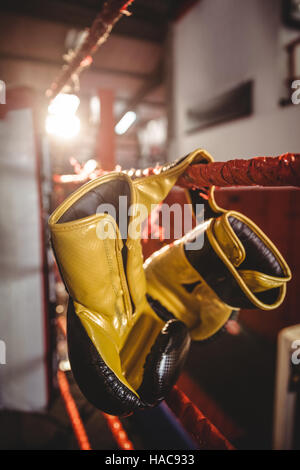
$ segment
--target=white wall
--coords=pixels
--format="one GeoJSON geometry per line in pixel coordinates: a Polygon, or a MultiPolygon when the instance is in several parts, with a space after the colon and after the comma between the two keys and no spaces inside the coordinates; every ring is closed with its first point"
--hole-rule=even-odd
{"type": "Polygon", "coordinates": [[[4,119],[0,119],[0,139],[1,143],[0,154],[0,224],[1,228],[0,237],[1,252],[0,259],[0,340],[5,344],[6,354],[5,361],[0,361],[0,408],[28,411],[39,411],[48,405],[45,331],[45,315],[43,301],[43,272],[40,227],[41,221],[36,162],[36,152],[33,128],[32,113],[31,109],[21,109],[8,112],[4,119]]]}
{"type": "Polygon", "coordinates": [[[283,47],[291,38],[300,35],[300,31],[290,31],[283,27],[280,19],[280,0],[202,0],[173,27],[173,54],[174,80],[173,87],[174,137],[171,142],[169,155],[172,160],[198,147],[203,147],[213,154],[216,160],[226,160],[239,157],[249,157],[257,155],[275,155],[287,152],[300,152],[300,106],[293,105],[283,108],[278,105],[282,93],[286,58],[283,47]],[[254,79],[254,112],[252,116],[223,124],[188,135],[185,132],[187,109],[215,97],[249,79],[254,79]]]}

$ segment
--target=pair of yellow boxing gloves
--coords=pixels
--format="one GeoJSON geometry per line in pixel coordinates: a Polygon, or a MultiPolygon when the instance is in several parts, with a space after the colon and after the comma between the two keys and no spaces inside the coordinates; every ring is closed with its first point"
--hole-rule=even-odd
{"type": "Polygon", "coordinates": [[[197,150],[181,160],[162,168],[158,174],[134,178],[124,173],[113,172],[85,184],[70,196],[55,210],[49,221],[52,245],[63,280],[70,296],[67,317],[67,333],[70,362],[75,379],[87,399],[101,410],[114,415],[127,415],[139,409],[155,405],[163,400],[177,380],[188,353],[191,339],[201,341],[210,338],[222,329],[233,313],[240,308],[274,309],[282,303],[291,274],[286,262],[267,236],[249,219],[237,212],[220,209],[215,203],[212,190],[206,207],[204,220],[182,238],[164,247],[143,262],[140,234],[140,224],[149,214],[153,206],[161,203],[190,164],[206,164],[213,160],[205,150],[197,150]]]}

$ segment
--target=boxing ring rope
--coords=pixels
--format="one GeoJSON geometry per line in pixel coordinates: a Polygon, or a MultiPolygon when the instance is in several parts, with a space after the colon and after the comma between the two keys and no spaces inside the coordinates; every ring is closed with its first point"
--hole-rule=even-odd
{"type": "MultiPolygon", "coordinates": [[[[197,189],[212,186],[224,187],[237,186],[262,186],[266,187],[279,186],[300,186],[300,154],[287,153],[277,157],[256,157],[249,159],[242,159],[230,160],[226,162],[214,162],[206,164],[196,164],[189,166],[185,172],[178,180],[176,185],[184,188],[197,189]]],[[[108,173],[108,172],[101,169],[94,170],[88,173],[77,162],[73,164],[76,174],[72,175],[53,175],[53,181],[56,183],[83,183],[89,179],[93,179],[108,173]]],[[[123,172],[132,177],[143,177],[155,174],[160,174],[163,170],[164,166],[157,166],[153,168],[125,170],[123,172]]],[[[123,171],[118,165],[114,171],[123,171]]]]}
{"type": "Polygon", "coordinates": [[[255,157],[248,160],[240,159],[230,160],[226,162],[215,162],[204,165],[193,165],[189,167],[181,178],[177,182],[178,186],[194,189],[212,185],[220,187],[237,186],[252,186],[256,185],[263,186],[300,186],[300,154],[287,153],[277,157],[255,157]]]}
{"type": "Polygon", "coordinates": [[[91,446],[87,435],[82,421],[79,414],[76,404],[70,392],[69,384],[66,376],[64,372],[59,370],[57,374],[58,383],[61,395],[73,429],[78,445],[80,450],[91,450],[91,446]]]}
{"type": "Polygon", "coordinates": [[[125,450],[134,450],[133,443],[129,440],[127,435],[119,419],[115,416],[109,415],[105,413],[102,413],[105,418],[110,429],[115,439],[118,444],[120,449],[125,450]]]}
{"type": "MultiPolygon", "coordinates": [[[[92,450],[82,421],[75,402],[71,394],[69,384],[66,375],[63,371],[58,371],[57,375],[59,388],[68,414],[80,450],[92,450]]],[[[113,436],[121,450],[134,450],[133,444],[129,439],[118,417],[109,415],[105,413],[102,413],[113,436]]],[[[57,320],[57,325],[66,338],[66,324],[60,316],[57,320]]]]}
{"type": "Polygon", "coordinates": [[[232,445],[212,423],[203,414],[198,408],[182,391],[179,387],[175,385],[170,393],[165,400],[167,404],[181,423],[184,428],[202,450],[232,450],[236,449],[232,445]]]}
{"type": "Polygon", "coordinates": [[[64,65],[60,73],[52,83],[46,92],[46,96],[52,99],[54,99],[58,93],[60,93],[64,87],[69,81],[73,75],[78,74],[92,63],[92,56],[96,51],[107,39],[114,25],[124,14],[128,15],[127,8],[134,0],[107,0],[104,3],[99,13],[96,17],[88,31],[88,33],[82,44],[74,52],[68,64],[64,65]]]}

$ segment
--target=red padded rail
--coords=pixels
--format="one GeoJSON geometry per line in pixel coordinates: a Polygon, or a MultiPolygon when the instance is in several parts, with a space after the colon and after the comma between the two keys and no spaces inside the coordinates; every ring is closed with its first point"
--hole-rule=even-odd
{"type": "Polygon", "coordinates": [[[196,189],[205,186],[217,186],[221,187],[236,186],[252,186],[256,185],[265,186],[300,186],[300,154],[287,153],[277,157],[255,157],[248,160],[242,159],[230,160],[226,162],[215,162],[207,164],[192,165],[186,171],[182,177],[177,181],[177,185],[183,187],[196,189]]]}

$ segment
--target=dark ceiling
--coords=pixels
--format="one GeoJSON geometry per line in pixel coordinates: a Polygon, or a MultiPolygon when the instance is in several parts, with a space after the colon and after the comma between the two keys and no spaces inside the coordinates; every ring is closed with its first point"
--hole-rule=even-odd
{"type": "MultiPolygon", "coordinates": [[[[129,9],[133,12],[132,16],[126,18],[126,21],[119,21],[114,28],[113,33],[156,42],[160,42],[164,39],[169,21],[177,17],[189,4],[194,3],[194,0],[135,0],[129,9]]],[[[104,0],[29,0],[22,1],[13,0],[1,0],[0,5],[0,11],[13,13],[61,23],[79,28],[89,27],[96,15],[100,10],[104,0]]]]}

